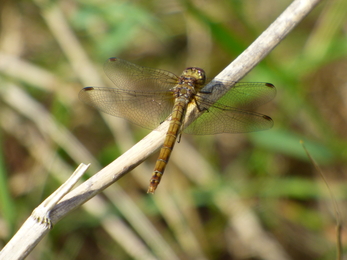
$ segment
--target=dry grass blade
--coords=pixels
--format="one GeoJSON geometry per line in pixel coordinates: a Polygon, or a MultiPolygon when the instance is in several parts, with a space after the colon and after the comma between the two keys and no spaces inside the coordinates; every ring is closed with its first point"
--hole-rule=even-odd
{"type": "Polygon", "coordinates": [[[308,157],[311,162],[314,166],[317,171],[324,182],[328,190],[333,206],[336,222],[336,231],[337,251],[337,260],[341,260],[342,258],[342,239],[341,235],[342,231],[342,224],[340,214],[341,216],[340,211],[336,200],[331,188],[325,176],[325,175],[319,166],[313,158],[305,146],[303,141],[301,140],[300,142],[308,157]]]}

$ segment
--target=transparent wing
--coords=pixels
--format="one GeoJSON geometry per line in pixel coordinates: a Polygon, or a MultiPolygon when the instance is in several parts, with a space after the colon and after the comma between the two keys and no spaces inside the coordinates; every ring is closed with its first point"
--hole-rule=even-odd
{"type": "Polygon", "coordinates": [[[206,135],[224,133],[243,133],[264,130],[269,129],[273,126],[273,122],[271,118],[265,115],[249,111],[242,110],[238,110],[235,108],[226,107],[222,109],[214,107],[207,111],[193,122],[189,127],[184,130],[184,133],[191,134],[202,135],[206,135]]]}
{"type": "Polygon", "coordinates": [[[237,83],[235,86],[214,104],[209,99],[210,94],[199,94],[196,98],[196,102],[200,110],[205,110],[205,112],[188,127],[184,131],[185,133],[192,134],[199,134],[203,135],[223,133],[239,133],[256,131],[269,129],[273,126],[273,122],[270,117],[254,112],[248,111],[245,109],[253,109],[273,99],[276,93],[276,89],[272,84],[266,83],[237,83]]]}
{"type": "Polygon", "coordinates": [[[135,91],[146,92],[168,91],[178,83],[178,77],[174,74],[165,70],[155,69],[140,66],[121,59],[115,58],[109,58],[104,65],[104,70],[106,74],[115,85],[119,89],[135,91]]]}
{"type": "Polygon", "coordinates": [[[80,99],[87,104],[94,107],[99,110],[111,115],[124,118],[142,127],[149,129],[154,129],[169,116],[173,108],[174,100],[171,92],[133,92],[112,88],[108,88],[86,87],[80,91],[79,96],[80,99]]]}
{"type": "Polygon", "coordinates": [[[111,88],[89,87],[82,89],[79,95],[80,99],[87,104],[95,108],[111,115],[124,118],[142,127],[150,129],[154,129],[169,116],[173,107],[174,98],[172,89],[178,82],[178,77],[172,73],[162,70],[143,67],[139,66],[118,58],[109,58],[104,65],[104,70],[106,74],[115,85],[116,88],[111,88]]]}
{"type": "MultiPolygon", "coordinates": [[[[254,109],[272,100],[276,95],[276,90],[275,86],[270,83],[258,82],[238,82],[226,93],[218,100],[218,103],[227,106],[244,109],[254,109]]],[[[199,97],[201,105],[205,104],[210,106],[210,93],[199,93],[199,97]]],[[[212,91],[215,93],[222,91],[228,83],[227,82],[217,81],[217,82],[212,91]]]]}

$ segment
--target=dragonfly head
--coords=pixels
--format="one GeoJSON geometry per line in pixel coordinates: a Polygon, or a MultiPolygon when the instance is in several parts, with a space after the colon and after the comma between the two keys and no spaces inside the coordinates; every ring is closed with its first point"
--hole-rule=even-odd
{"type": "Polygon", "coordinates": [[[182,80],[185,81],[191,81],[192,84],[196,86],[200,86],[202,87],[205,83],[206,78],[205,76],[205,72],[203,69],[195,67],[189,67],[184,70],[181,76],[182,80]]]}

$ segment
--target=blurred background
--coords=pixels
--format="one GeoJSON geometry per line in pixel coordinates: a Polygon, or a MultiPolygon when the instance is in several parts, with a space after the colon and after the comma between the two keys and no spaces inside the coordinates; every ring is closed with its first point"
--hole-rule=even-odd
{"type": "MultiPolygon", "coordinates": [[[[109,188],[58,223],[26,259],[278,259],[336,259],[336,216],[333,200],[325,183],[300,144],[301,139],[322,171],[337,202],[342,223],[346,220],[347,169],[347,0],[322,1],[243,81],[258,82],[270,82],[277,87],[277,95],[274,100],[259,108],[259,112],[271,116],[275,124],[271,130],[247,134],[226,134],[211,136],[197,136],[183,135],[180,143],[176,145],[164,176],[155,195],[145,194],[158,153],[153,154],[150,158],[109,188]]],[[[0,2],[0,145],[0,242],[2,248],[30,214],[34,208],[66,180],[81,162],[93,164],[87,174],[93,174],[119,156],[150,132],[130,124],[125,120],[102,114],[78,100],[78,92],[85,86],[113,86],[103,71],[103,64],[110,57],[118,57],[139,65],[168,70],[179,75],[187,65],[204,68],[210,78],[214,77],[260,35],[292,1],[261,0],[229,1],[197,0],[138,1],[102,0],[63,0],[58,2],[45,0],[13,1],[0,2]]],[[[342,231],[342,246],[346,249],[347,233],[342,231]]]]}

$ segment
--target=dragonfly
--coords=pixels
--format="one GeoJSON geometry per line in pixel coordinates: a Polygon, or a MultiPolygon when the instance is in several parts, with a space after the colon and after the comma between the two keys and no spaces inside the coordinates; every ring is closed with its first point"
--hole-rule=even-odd
{"type": "Polygon", "coordinates": [[[104,66],[105,73],[114,84],[116,88],[104,87],[84,87],[79,94],[79,98],[88,105],[108,114],[126,119],[135,124],[148,129],[154,129],[166,120],[170,120],[169,127],[153,171],[147,193],[154,193],[161,180],[177,138],[182,132],[188,134],[207,135],[225,133],[243,133],[270,129],[273,125],[273,121],[269,116],[251,111],[259,106],[272,100],[276,94],[275,86],[270,83],[235,82],[222,80],[216,80],[211,91],[203,91],[206,84],[206,77],[203,69],[195,67],[186,68],[180,76],[165,70],[143,67],[118,58],[108,58],[104,66]],[[201,114],[195,121],[185,127],[183,123],[187,110],[191,106],[196,107],[201,114]],[[221,91],[231,84],[235,85],[215,103],[212,98],[213,93],[221,91]]]}

